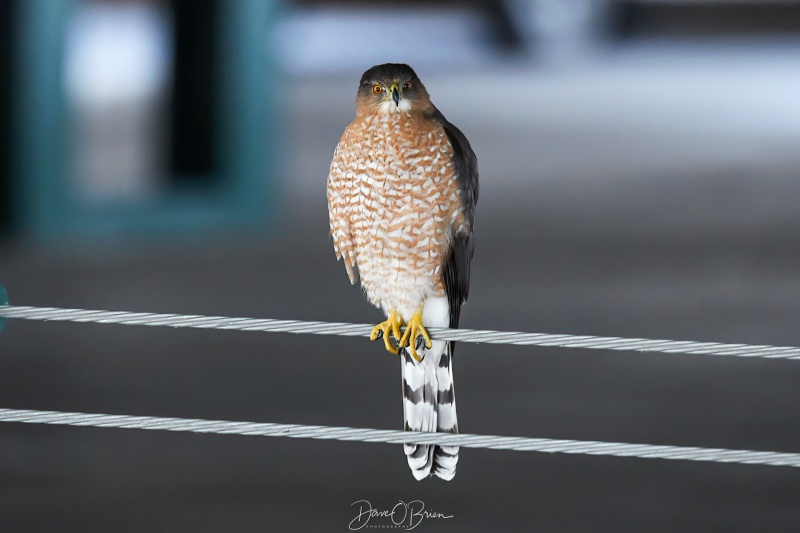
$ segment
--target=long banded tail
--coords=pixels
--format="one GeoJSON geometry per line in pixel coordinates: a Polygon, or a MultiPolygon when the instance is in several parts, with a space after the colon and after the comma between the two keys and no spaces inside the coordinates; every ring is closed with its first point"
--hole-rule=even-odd
{"type": "MultiPolygon", "coordinates": [[[[423,360],[418,363],[407,350],[403,350],[402,372],[405,431],[447,432],[458,433],[452,366],[452,342],[433,341],[433,347],[429,350],[420,345],[417,349],[419,355],[423,356],[423,360]]],[[[409,465],[415,478],[420,480],[433,474],[448,481],[454,477],[458,458],[458,447],[431,445],[403,445],[409,465]]]]}

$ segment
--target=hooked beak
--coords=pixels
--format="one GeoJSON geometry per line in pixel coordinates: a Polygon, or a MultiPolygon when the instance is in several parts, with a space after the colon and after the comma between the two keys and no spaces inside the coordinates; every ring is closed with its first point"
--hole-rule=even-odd
{"type": "Polygon", "coordinates": [[[400,92],[400,88],[398,84],[395,82],[391,84],[389,88],[391,93],[391,97],[397,108],[399,106],[400,92]]]}

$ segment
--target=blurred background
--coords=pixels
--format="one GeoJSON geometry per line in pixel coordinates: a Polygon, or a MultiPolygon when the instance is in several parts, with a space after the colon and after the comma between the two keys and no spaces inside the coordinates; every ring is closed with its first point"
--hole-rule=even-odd
{"type": "MultiPolygon", "coordinates": [[[[378,322],[380,315],[349,282],[328,237],[325,183],[332,151],[353,113],[359,74],[376,63],[405,61],[414,67],[440,110],[468,136],[479,158],[481,179],[471,297],[462,314],[462,327],[524,331],[800,346],[800,4],[791,1],[557,0],[363,2],[243,0],[5,0],[0,5],[0,276],[13,304],[333,321],[378,322]]],[[[346,531],[358,499],[384,509],[415,498],[453,519],[424,521],[425,531],[797,531],[800,526],[800,476],[791,469],[462,449],[456,480],[414,482],[399,446],[80,428],[36,427],[0,424],[0,531],[346,531]]],[[[1,407],[397,429],[403,424],[398,361],[363,339],[11,321],[0,338],[0,403],[1,407]]],[[[462,344],[454,361],[461,430],[474,433],[800,452],[800,366],[794,362],[462,344]]]]}

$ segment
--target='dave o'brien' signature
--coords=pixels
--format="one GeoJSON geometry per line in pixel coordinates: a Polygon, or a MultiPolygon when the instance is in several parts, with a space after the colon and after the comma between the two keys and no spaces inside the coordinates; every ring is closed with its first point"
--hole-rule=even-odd
{"type": "Polygon", "coordinates": [[[419,500],[405,502],[401,500],[391,508],[381,509],[375,509],[368,500],[359,500],[350,505],[357,508],[357,515],[349,524],[349,530],[359,530],[368,526],[374,527],[389,526],[411,530],[415,528],[425,519],[448,519],[454,517],[440,512],[425,509],[425,504],[419,500]]]}

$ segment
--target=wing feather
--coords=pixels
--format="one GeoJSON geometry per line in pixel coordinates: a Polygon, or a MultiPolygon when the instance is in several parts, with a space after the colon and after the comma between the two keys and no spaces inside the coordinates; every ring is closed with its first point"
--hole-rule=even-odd
{"type": "Polygon", "coordinates": [[[347,173],[348,164],[346,151],[341,148],[347,142],[348,130],[345,131],[336,149],[332,160],[327,183],[327,190],[330,230],[337,259],[342,259],[351,283],[355,284],[358,278],[358,274],[355,247],[351,231],[350,203],[348,199],[353,193],[354,181],[352,175],[347,173]]]}
{"type": "Polygon", "coordinates": [[[474,253],[473,236],[474,212],[479,193],[479,178],[477,158],[466,136],[455,126],[446,120],[437,109],[432,118],[442,125],[453,149],[453,159],[455,174],[461,195],[462,211],[466,224],[462,230],[454,235],[450,250],[444,266],[445,287],[450,308],[450,328],[458,328],[461,306],[466,302],[469,293],[470,267],[474,253]]]}

